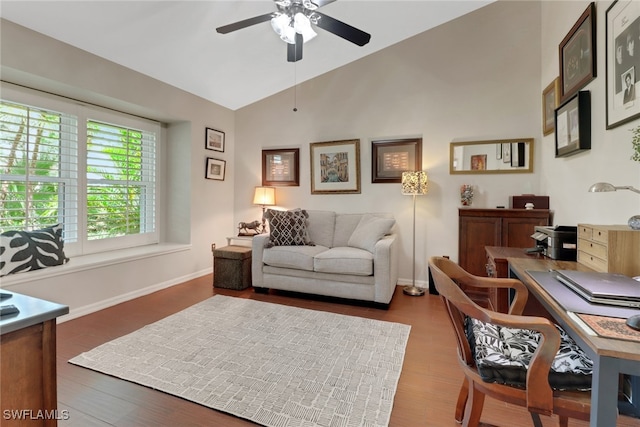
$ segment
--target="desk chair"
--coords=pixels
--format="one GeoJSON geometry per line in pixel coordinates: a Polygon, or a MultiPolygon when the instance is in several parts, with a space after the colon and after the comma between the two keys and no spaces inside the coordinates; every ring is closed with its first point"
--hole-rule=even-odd
{"type": "MultiPolygon", "coordinates": [[[[520,315],[528,299],[528,291],[521,281],[513,279],[501,279],[473,276],[464,270],[451,260],[440,257],[431,257],[429,264],[436,288],[444,302],[456,335],[458,350],[458,360],[465,376],[456,405],[455,419],[466,427],[477,427],[480,421],[485,395],[506,402],[525,407],[530,412],[534,426],[541,427],[540,414],[546,415],[557,414],[561,427],[568,427],[568,417],[589,421],[590,411],[590,393],[586,391],[564,391],[554,390],[550,384],[550,375],[552,365],[560,347],[562,332],[546,318],[520,315]],[[529,362],[523,375],[524,383],[517,386],[484,381],[478,366],[482,361],[477,360],[472,349],[474,342],[468,335],[470,318],[500,327],[519,328],[528,332],[535,331],[539,332],[539,343],[529,362]],[[461,289],[459,285],[481,288],[511,288],[516,292],[508,314],[500,313],[485,309],[474,303],[461,289]]],[[[590,376],[585,383],[590,385],[590,376]]]]}

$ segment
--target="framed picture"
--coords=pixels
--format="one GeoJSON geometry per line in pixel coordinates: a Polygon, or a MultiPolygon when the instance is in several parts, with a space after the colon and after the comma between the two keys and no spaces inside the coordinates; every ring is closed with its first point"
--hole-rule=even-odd
{"type": "Polygon", "coordinates": [[[498,160],[502,159],[502,145],[500,144],[496,144],[496,159],[498,160]]]}
{"type": "Polygon", "coordinates": [[[511,143],[503,143],[501,144],[502,148],[502,155],[503,163],[510,163],[511,161],[511,143]]]}
{"type": "Polygon", "coordinates": [[[482,155],[472,155],[471,158],[471,170],[486,170],[486,166],[487,156],[486,154],[482,155]]]}
{"type": "Polygon", "coordinates": [[[595,3],[591,2],[567,35],[562,41],[559,46],[559,55],[561,90],[561,102],[565,101],[596,77],[596,24],[595,3]]]}
{"type": "Polygon", "coordinates": [[[299,148],[293,148],[291,149],[276,149],[262,150],[262,186],[299,186],[299,148]]]}
{"type": "Polygon", "coordinates": [[[422,143],[422,138],[412,138],[408,139],[380,140],[371,142],[372,152],[372,183],[401,183],[402,172],[407,171],[418,171],[422,169],[422,155],[421,151],[422,143]]]}
{"type": "Polygon", "coordinates": [[[310,145],[311,175],[311,194],[349,194],[360,193],[360,139],[312,143],[310,145]]]}
{"type": "Polygon", "coordinates": [[[223,181],[225,177],[226,161],[212,158],[206,158],[206,167],[205,178],[215,180],[222,180],[223,181]]]}
{"type": "Polygon", "coordinates": [[[224,152],[225,144],[225,133],[211,128],[206,128],[205,139],[205,148],[209,150],[224,152]]]}
{"type": "Polygon", "coordinates": [[[636,119],[640,116],[640,100],[634,86],[640,79],[640,2],[627,0],[617,0],[606,10],[606,128],[611,129],[636,119]],[[634,49],[637,41],[639,50],[634,49]]]}
{"type": "Polygon", "coordinates": [[[556,132],[555,136],[556,150],[556,157],[562,157],[574,155],[580,152],[591,148],[590,91],[580,91],[558,108],[555,112],[555,122],[556,132]]]}
{"type": "Polygon", "coordinates": [[[555,115],[554,117],[555,109],[560,105],[560,80],[557,76],[544,90],[542,94],[543,131],[544,136],[554,132],[555,128],[555,115]]]}

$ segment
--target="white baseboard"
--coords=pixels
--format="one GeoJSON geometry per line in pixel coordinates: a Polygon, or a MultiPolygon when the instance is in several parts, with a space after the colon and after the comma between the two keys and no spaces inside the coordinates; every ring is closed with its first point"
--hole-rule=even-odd
{"type": "Polygon", "coordinates": [[[90,314],[109,307],[167,288],[207,275],[212,273],[212,268],[208,268],[188,275],[174,278],[168,281],[152,285],[148,287],[114,297],[81,307],[70,310],[69,314],[62,316],[57,319],[57,323],[61,323],[90,314]]]}

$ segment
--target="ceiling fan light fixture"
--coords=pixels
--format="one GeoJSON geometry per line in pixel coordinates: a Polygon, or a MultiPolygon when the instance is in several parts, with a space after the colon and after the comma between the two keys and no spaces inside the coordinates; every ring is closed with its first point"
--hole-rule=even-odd
{"type": "Polygon", "coordinates": [[[303,42],[305,43],[310,40],[317,36],[317,33],[312,29],[310,19],[300,12],[295,15],[294,20],[294,27],[295,31],[303,36],[303,42]]]}
{"type": "Polygon", "coordinates": [[[273,29],[280,38],[284,41],[288,43],[295,44],[295,31],[291,24],[291,18],[287,14],[279,13],[271,19],[271,24],[273,29]]]}

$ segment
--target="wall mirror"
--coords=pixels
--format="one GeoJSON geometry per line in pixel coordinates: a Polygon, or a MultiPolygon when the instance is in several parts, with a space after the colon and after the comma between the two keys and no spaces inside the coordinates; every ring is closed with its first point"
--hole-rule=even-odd
{"type": "Polygon", "coordinates": [[[454,142],[450,144],[450,174],[484,174],[507,173],[533,173],[533,138],[521,138],[517,139],[454,142]]]}

